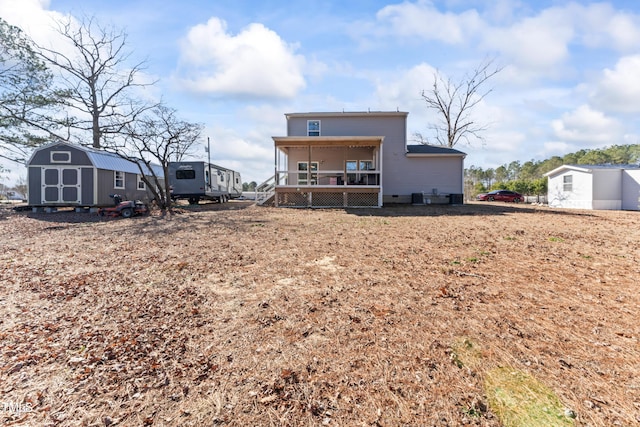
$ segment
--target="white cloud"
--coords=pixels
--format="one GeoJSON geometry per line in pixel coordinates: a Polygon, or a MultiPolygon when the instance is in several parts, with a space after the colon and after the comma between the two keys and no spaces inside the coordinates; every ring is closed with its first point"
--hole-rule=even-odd
{"type": "Polygon", "coordinates": [[[605,69],[602,74],[600,81],[596,83],[595,90],[590,97],[590,101],[599,108],[609,111],[628,113],[635,113],[640,112],[640,80],[638,77],[640,74],[640,55],[622,57],[616,64],[614,69],[605,69]]]}
{"type": "Polygon", "coordinates": [[[421,97],[422,90],[428,90],[432,87],[434,75],[438,71],[430,65],[425,63],[421,63],[404,72],[398,73],[397,72],[386,78],[379,78],[375,81],[376,89],[376,97],[380,105],[392,106],[400,106],[404,109],[411,111],[415,110],[426,109],[425,104],[421,97]]]}
{"type": "Polygon", "coordinates": [[[304,58],[294,53],[295,46],[287,44],[274,32],[260,24],[252,23],[235,36],[227,33],[226,23],[218,18],[211,18],[207,23],[193,27],[181,44],[181,50],[179,78],[187,89],[194,92],[224,94],[263,98],[293,98],[306,84],[303,76],[304,58]]]}
{"type": "Polygon", "coordinates": [[[605,3],[597,3],[587,6],[577,6],[575,5],[571,8],[576,27],[580,29],[581,39],[586,46],[594,48],[610,48],[621,51],[631,51],[636,50],[640,40],[640,16],[623,11],[615,10],[611,4],[605,3]]]}
{"type": "Polygon", "coordinates": [[[442,13],[430,1],[420,0],[415,3],[408,2],[384,7],[377,14],[377,20],[382,21],[383,29],[390,25],[390,31],[396,35],[408,37],[418,36],[428,40],[437,40],[449,44],[457,44],[464,43],[484,25],[476,10],[470,10],[457,14],[449,12],[442,13]]]}
{"type": "Polygon", "coordinates": [[[568,113],[563,114],[561,118],[552,121],[551,126],[557,139],[569,143],[580,143],[585,148],[585,146],[598,146],[616,144],[620,144],[623,137],[623,126],[618,120],[608,117],[603,113],[593,109],[586,105],[582,105],[573,111],[568,113]]]}
{"type": "Polygon", "coordinates": [[[629,52],[636,49],[640,42],[640,15],[616,9],[610,3],[596,3],[584,5],[573,2],[560,6],[546,8],[535,14],[520,15],[517,10],[523,4],[505,0],[488,6],[480,13],[475,9],[469,8],[460,12],[441,12],[432,1],[418,0],[414,2],[407,1],[380,9],[377,15],[378,26],[362,26],[372,33],[383,37],[415,38],[419,40],[437,41],[450,45],[466,44],[488,55],[500,55],[501,60],[509,66],[504,73],[524,84],[545,77],[561,78],[566,76],[572,49],[603,49],[629,52]]]}
{"type": "Polygon", "coordinates": [[[537,16],[525,19],[505,28],[494,28],[487,31],[484,36],[482,46],[489,51],[498,51],[520,69],[546,73],[553,70],[549,69],[566,60],[569,52],[567,46],[574,34],[567,15],[556,9],[552,9],[544,12],[537,16]]]}
{"type": "Polygon", "coordinates": [[[55,21],[61,21],[66,15],[48,9],[50,4],[50,0],[0,0],[0,16],[10,24],[18,27],[38,43],[43,44],[60,38],[54,31],[55,25],[55,21]]]}

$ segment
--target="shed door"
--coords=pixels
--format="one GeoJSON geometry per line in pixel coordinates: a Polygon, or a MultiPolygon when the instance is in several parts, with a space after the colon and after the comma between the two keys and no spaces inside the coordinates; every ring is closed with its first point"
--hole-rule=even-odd
{"type": "Polygon", "coordinates": [[[71,203],[80,204],[81,189],[80,168],[59,167],[49,168],[42,168],[42,203],[71,203]]]}

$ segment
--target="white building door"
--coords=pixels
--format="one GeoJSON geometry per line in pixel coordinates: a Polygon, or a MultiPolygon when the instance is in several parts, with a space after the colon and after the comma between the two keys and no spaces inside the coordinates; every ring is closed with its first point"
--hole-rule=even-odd
{"type": "Polygon", "coordinates": [[[62,167],[42,167],[42,191],[41,196],[43,204],[52,203],[69,203],[80,204],[81,190],[80,168],[62,167]]]}

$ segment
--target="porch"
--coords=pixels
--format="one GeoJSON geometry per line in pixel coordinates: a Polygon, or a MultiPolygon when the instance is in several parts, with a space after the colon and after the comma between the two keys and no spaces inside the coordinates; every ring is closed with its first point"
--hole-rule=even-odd
{"type": "Polygon", "coordinates": [[[258,204],[268,204],[278,207],[310,207],[319,208],[342,207],[382,207],[382,147],[383,137],[344,137],[274,137],[275,146],[275,167],[274,176],[256,188],[258,204]]]}

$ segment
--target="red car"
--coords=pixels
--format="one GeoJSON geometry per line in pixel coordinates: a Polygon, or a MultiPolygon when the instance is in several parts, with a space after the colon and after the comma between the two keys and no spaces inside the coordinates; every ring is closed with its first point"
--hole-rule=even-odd
{"type": "Polygon", "coordinates": [[[516,192],[507,190],[495,190],[490,192],[478,194],[477,200],[482,201],[497,201],[512,202],[516,203],[520,202],[524,200],[524,196],[516,192]]]}

